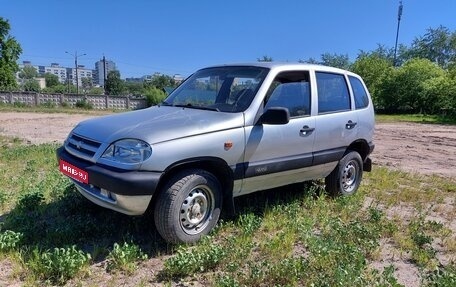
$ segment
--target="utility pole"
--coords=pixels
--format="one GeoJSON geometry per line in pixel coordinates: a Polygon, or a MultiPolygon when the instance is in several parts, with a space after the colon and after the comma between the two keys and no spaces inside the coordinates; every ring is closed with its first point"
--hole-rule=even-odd
{"type": "Polygon", "coordinates": [[[78,69],[78,64],[77,59],[78,61],[78,57],[83,57],[81,56],[87,55],[85,53],[81,55],[78,56],[76,50],[75,54],[70,53],[67,51],[64,52],[70,55],[74,56],[75,60],[75,64],[76,78],[76,91],[78,95],[79,82],[78,69]]]}
{"type": "Polygon", "coordinates": [[[402,1],[403,0],[399,1],[398,14],[398,20],[397,29],[395,45],[394,56],[394,66],[398,65],[397,64],[397,50],[398,40],[400,24],[401,19],[402,15],[403,7],[402,1]]]}
{"type": "Polygon", "coordinates": [[[105,95],[106,93],[106,82],[107,78],[106,71],[106,60],[104,54],[103,57],[103,85],[105,95]]]}

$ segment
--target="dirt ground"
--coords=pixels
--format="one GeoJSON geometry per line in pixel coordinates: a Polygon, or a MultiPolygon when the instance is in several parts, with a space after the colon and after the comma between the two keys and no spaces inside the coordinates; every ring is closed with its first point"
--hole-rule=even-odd
{"type": "MultiPolygon", "coordinates": [[[[456,178],[456,127],[452,126],[408,123],[381,123],[376,125],[374,141],[376,145],[372,158],[375,164],[382,165],[407,171],[429,174],[435,174],[448,177],[456,178]]],[[[17,137],[24,140],[29,144],[38,144],[52,142],[61,144],[72,128],[81,121],[95,116],[93,115],[71,114],[50,114],[5,112],[0,114],[0,135],[17,137]]]]}

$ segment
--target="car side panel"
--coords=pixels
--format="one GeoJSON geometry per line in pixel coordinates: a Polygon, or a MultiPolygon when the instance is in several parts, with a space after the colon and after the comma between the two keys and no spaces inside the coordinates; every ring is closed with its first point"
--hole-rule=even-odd
{"type": "Polygon", "coordinates": [[[312,166],[313,157],[312,152],[314,141],[314,132],[302,133],[301,130],[304,126],[311,128],[315,128],[315,119],[311,117],[292,118],[289,123],[284,125],[273,125],[259,124],[252,127],[246,127],[246,131],[245,170],[245,177],[240,194],[246,194],[261,189],[279,186],[303,180],[306,170],[312,166]]]}

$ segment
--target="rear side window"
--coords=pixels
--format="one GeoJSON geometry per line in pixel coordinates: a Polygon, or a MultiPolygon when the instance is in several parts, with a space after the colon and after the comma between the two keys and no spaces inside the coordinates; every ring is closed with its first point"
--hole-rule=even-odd
{"type": "Polygon", "coordinates": [[[317,85],[318,97],[318,114],[326,113],[330,113],[344,111],[351,109],[350,98],[346,81],[344,75],[322,72],[316,72],[317,85]]]}
{"type": "Polygon", "coordinates": [[[349,80],[354,94],[355,104],[356,109],[361,109],[367,107],[369,103],[369,99],[368,98],[367,93],[362,83],[358,78],[351,76],[349,76],[349,80]]]}

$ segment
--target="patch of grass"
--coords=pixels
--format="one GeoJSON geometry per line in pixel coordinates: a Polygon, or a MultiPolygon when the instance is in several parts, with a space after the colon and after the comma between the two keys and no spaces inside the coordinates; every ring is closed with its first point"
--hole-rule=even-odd
{"type": "MultiPolygon", "coordinates": [[[[176,284],[199,280],[208,285],[217,286],[329,286],[398,286],[393,266],[380,271],[373,269],[371,263],[381,258],[382,242],[387,242],[395,255],[417,267],[426,286],[439,286],[451,282],[454,271],[453,265],[443,266],[438,258],[452,255],[456,249],[456,236],[450,224],[454,219],[456,182],[451,179],[434,176],[423,176],[375,167],[372,173],[366,173],[360,191],[355,196],[334,198],[326,196],[321,181],[298,184],[236,198],[237,215],[232,218],[223,218],[215,231],[193,246],[168,246],[153,228],[153,220],[147,217],[130,217],[94,205],[79,194],[69,180],[59,173],[55,157],[55,145],[26,146],[7,138],[0,139],[0,193],[2,197],[0,224],[0,255],[21,268],[15,276],[23,283],[34,285],[64,284],[71,278],[83,285],[93,285],[93,278],[85,271],[92,262],[107,262],[107,271],[117,278],[129,276],[144,265],[138,262],[152,257],[161,258],[162,254],[170,255],[164,262],[163,270],[157,270],[161,276],[149,279],[161,283],[172,281],[176,284]],[[442,220],[434,220],[437,213],[442,220]]],[[[116,285],[116,282],[97,282],[96,284],[116,285]]]]}
{"type": "Polygon", "coordinates": [[[83,109],[89,110],[93,109],[93,104],[84,99],[82,100],[80,100],[76,102],[75,107],[83,109]]]}
{"type": "Polygon", "coordinates": [[[433,271],[427,273],[424,282],[425,282],[425,286],[442,287],[451,287],[456,286],[456,264],[454,261],[452,264],[446,267],[441,267],[437,268],[433,271]]]}
{"type": "Polygon", "coordinates": [[[197,246],[188,249],[184,246],[179,247],[175,255],[169,259],[165,261],[165,267],[160,274],[162,278],[181,278],[195,273],[213,270],[222,260],[227,254],[228,250],[221,246],[212,242],[213,238],[209,237],[205,237],[197,246]]]}
{"type": "Polygon", "coordinates": [[[131,242],[129,243],[125,242],[121,245],[115,242],[112,250],[107,257],[109,261],[106,269],[110,272],[117,270],[121,270],[127,272],[128,274],[132,274],[136,268],[136,263],[141,260],[147,260],[147,255],[143,253],[139,246],[131,242]]]}
{"type": "Polygon", "coordinates": [[[27,265],[33,273],[35,277],[41,280],[48,281],[54,284],[63,284],[68,280],[72,278],[82,271],[88,264],[91,259],[90,254],[85,253],[81,250],[77,250],[75,246],[64,248],[55,248],[52,250],[47,250],[42,252],[37,249],[33,250],[31,258],[27,260],[27,265]]]}
{"type": "Polygon", "coordinates": [[[60,107],[44,104],[38,106],[18,105],[14,105],[0,104],[0,112],[23,112],[44,113],[48,113],[53,114],[57,113],[76,114],[84,114],[99,115],[103,115],[121,112],[125,112],[125,110],[105,110],[91,109],[71,108],[68,103],[63,103],[60,107]]]}
{"type": "Polygon", "coordinates": [[[405,122],[421,123],[432,124],[445,124],[456,125],[456,118],[446,116],[434,115],[410,114],[395,114],[391,115],[381,114],[376,114],[375,119],[376,117],[376,122],[381,123],[405,122]]]}
{"type": "Polygon", "coordinates": [[[0,253],[4,253],[9,252],[16,249],[20,246],[20,242],[24,235],[18,232],[15,232],[11,230],[7,230],[5,231],[0,233],[0,253]]]}
{"type": "Polygon", "coordinates": [[[41,107],[49,109],[53,109],[57,107],[55,103],[51,101],[47,101],[45,102],[40,104],[40,108],[41,107]]]}

